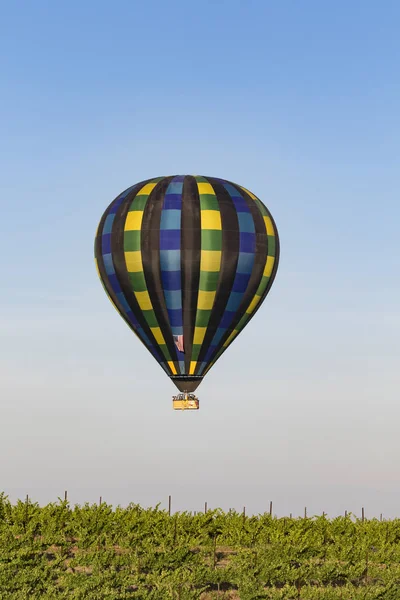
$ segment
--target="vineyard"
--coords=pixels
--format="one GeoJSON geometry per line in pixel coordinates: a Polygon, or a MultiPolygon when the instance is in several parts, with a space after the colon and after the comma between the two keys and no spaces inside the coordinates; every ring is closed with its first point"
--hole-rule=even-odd
{"type": "Polygon", "coordinates": [[[70,506],[66,499],[42,507],[30,500],[13,503],[0,493],[0,600],[121,600],[125,599],[174,600],[257,600],[400,600],[400,520],[385,521],[357,519],[350,515],[329,520],[326,516],[307,518],[276,518],[269,514],[249,516],[233,511],[212,510],[194,515],[186,512],[171,515],[159,507],[148,509],[132,504],[125,508],[113,507],[104,503],[97,505],[70,506]]]}

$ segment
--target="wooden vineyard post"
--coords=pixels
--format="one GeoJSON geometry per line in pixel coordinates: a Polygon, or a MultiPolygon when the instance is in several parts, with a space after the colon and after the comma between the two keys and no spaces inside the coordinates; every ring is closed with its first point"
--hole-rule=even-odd
{"type": "Polygon", "coordinates": [[[305,507],[304,510],[304,517],[306,520],[307,516],[307,507],[305,507]]]}
{"type": "Polygon", "coordinates": [[[216,565],[217,560],[216,553],[217,535],[214,536],[213,549],[213,568],[215,571],[216,565]]]}
{"type": "Polygon", "coordinates": [[[168,512],[170,517],[171,516],[171,512],[172,500],[171,495],[169,495],[168,508],[168,512]]]}
{"type": "Polygon", "coordinates": [[[102,496],[100,496],[99,501],[99,506],[103,505],[102,504],[102,496]]]}
{"type": "Polygon", "coordinates": [[[243,510],[243,521],[245,521],[246,515],[246,508],[244,505],[243,510]]]}
{"type": "Polygon", "coordinates": [[[67,502],[68,498],[68,494],[67,490],[65,490],[64,495],[64,501],[67,502]]]}
{"type": "Polygon", "coordinates": [[[272,516],[273,504],[271,500],[270,502],[269,513],[272,518],[272,516]]]}
{"type": "Polygon", "coordinates": [[[207,502],[205,502],[204,514],[205,513],[206,514],[208,509],[207,502]]]}

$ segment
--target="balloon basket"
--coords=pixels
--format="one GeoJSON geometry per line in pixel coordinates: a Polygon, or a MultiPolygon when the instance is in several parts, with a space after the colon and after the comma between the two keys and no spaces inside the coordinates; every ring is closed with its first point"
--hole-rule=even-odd
{"type": "Polygon", "coordinates": [[[199,410],[199,399],[193,394],[183,393],[173,397],[173,410],[199,410]]]}

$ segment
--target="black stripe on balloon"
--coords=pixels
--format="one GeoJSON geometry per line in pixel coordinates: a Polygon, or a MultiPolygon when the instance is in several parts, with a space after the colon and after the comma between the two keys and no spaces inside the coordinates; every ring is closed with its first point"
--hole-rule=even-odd
{"type": "MultiPolygon", "coordinates": [[[[262,297],[262,299],[267,295],[275,279],[279,264],[280,258],[280,241],[277,227],[274,219],[268,209],[265,207],[273,225],[275,233],[275,259],[273,269],[268,283],[265,291],[262,297]]],[[[254,313],[258,311],[258,306],[254,313]]]]}
{"type": "Polygon", "coordinates": [[[224,335],[210,358],[209,362],[211,362],[238,324],[245,313],[251,301],[255,295],[263,275],[267,254],[267,237],[265,225],[263,217],[253,199],[235,184],[227,181],[244,197],[254,221],[256,241],[254,262],[252,271],[247,288],[244,294],[240,305],[229,328],[224,335]]]}
{"type": "Polygon", "coordinates": [[[181,225],[181,278],[182,300],[183,322],[183,333],[185,356],[185,373],[189,373],[192,352],[197,306],[200,269],[201,230],[200,221],[200,204],[197,183],[194,177],[190,176],[186,176],[183,183],[181,225]]]}
{"type": "MultiPolygon", "coordinates": [[[[278,268],[280,256],[280,242],[278,232],[275,221],[267,208],[265,207],[274,227],[275,235],[275,259],[273,269],[268,283],[264,291],[258,304],[249,318],[246,324],[250,321],[259,309],[265,298],[268,294],[270,290],[275,279],[278,268]]],[[[267,245],[268,243],[268,236],[267,238],[267,245]]]]}
{"type": "Polygon", "coordinates": [[[174,342],[165,300],[161,276],[160,253],[160,224],[164,198],[168,186],[173,177],[165,177],[158,184],[150,194],[144,210],[141,228],[141,249],[144,274],[148,292],[159,326],[177,372],[180,372],[175,343],[174,342]]]}
{"type": "Polygon", "coordinates": [[[133,291],[126,265],[124,250],[124,230],[126,218],[132,201],[136,194],[146,182],[144,182],[137,188],[135,188],[134,194],[129,194],[117,211],[112,228],[111,239],[111,250],[113,258],[116,275],[123,293],[129,306],[143,330],[148,337],[154,347],[155,353],[157,355],[159,362],[165,362],[165,359],[153,334],[149,326],[137,301],[133,291]]]}
{"type": "MultiPolygon", "coordinates": [[[[276,242],[275,251],[275,257],[274,266],[271,274],[270,279],[264,292],[259,302],[256,307],[247,320],[246,325],[251,321],[257,312],[260,308],[262,304],[269,292],[274,281],[278,268],[279,261],[280,255],[280,244],[278,232],[275,222],[271,214],[265,205],[264,206],[274,226],[276,242]]],[[[217,360],[222,356],[226,349],[223,350],[217,360]]],[[[249,197],[249,202],[251,199],[249,197]]],[[[268,244],[268,237],[267,242],[268,244]]]]}
{"type": "MultiPolygon", "coordinates": [[[[104,264],[102,252],[102,237],[104,225],[106,219],[115,202],[121,195],[120,193],[109,205],[103,214],[98,227],[98,232],[95,239],[95,255],[101,280],[107,292],[121,316],[132,331],[134,328],[126,316],[124,309],[120,303],[116,294],[112,288],[108,278],[104,264]]],[[[145,182],[141,182],[134,187],[125,198],[123,202],[127,201],[130,202],[136,194],[138,190],[145,182]]]]}
{"type": "Polygon", "coordinates": [[[232,289],[236,273],[240,244],[238,219],[236,209],[233,200],[221,182],[213,178],[207,178],[214,190],[218,201],[220,210],[222,227],[222,251],[220,271],[214,303],[205,335],[198,359],[195,374],[199,370],[221,321],[223,315],[232,289]]]}

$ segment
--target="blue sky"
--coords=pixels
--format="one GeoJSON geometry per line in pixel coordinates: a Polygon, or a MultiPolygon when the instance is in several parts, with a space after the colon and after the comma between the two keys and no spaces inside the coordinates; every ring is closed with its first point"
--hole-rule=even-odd
{"type": "Polygon", "coordinates": [[[2,210],[1,381],[0,463],[3,486],[13,499],[29,493],[43,503],[69,490],[71,501],[95,500],[100,495],[109,502],[155,504],[173,494],[175,508],[198,510],[207,499],[210,506],[248,506],[249,511],[262,511],[272,498],[277,513],[325,512],[358,511],[363,504],[370,513],[395,515],[400,485],[397,475],[399,457],[399,274],[400,44],[398,38],[400,7],[397,2],[362,2],[178,1],[56,2],[5,2],[0,8],[0,187],[2,210]],[[113,310],[98,281],[93,262],[93,238],[101,213],[119,192],[144,178],[179,173],[196,173],[227,178],[246,186],[263,199],[275,217],[281,238],[281,262],[274,288],[258,314],[198,388],[202,409],[196,414],[174,414],[170,400],[175,388],[113,310]]]}

